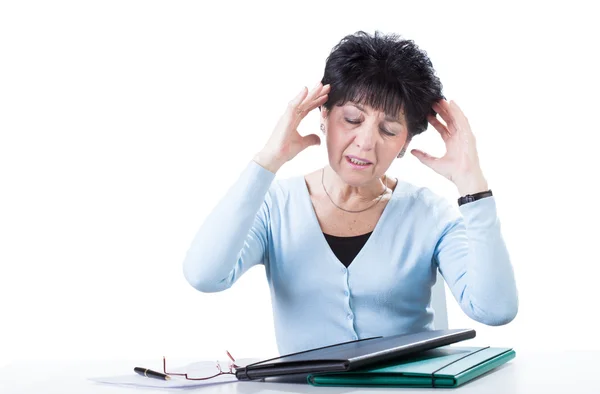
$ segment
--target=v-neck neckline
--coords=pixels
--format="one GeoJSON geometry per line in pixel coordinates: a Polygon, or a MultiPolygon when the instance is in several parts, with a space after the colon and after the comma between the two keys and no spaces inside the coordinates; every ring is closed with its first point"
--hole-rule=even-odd
{"type": "Polygon", "coordinates": [[[361,249],[347,267],[339,260],[331,248],[321,228],[312,202],[304,174],[298,177],[303,193],[305,202],[306,202],[311,213],[311,221],[316,230],[320,235],[320,239],[319,241],[327,251],[328,256],[341,267],[345,269],[350,270],[362,256],[373,242],[373,238],[377,237],[377,234],[381,231],[382,223],[388,215],[390,205],[395,201],[395,196],[399,186],[399,182],[396,177],[396,185],[389,200],[383,210],[371,234],[361,249]]]}

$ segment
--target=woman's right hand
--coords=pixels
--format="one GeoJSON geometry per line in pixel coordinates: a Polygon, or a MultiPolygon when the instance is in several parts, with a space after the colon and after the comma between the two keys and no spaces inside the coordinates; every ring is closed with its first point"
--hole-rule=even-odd
{"type": "Polygon", "coordinates": [[[265,168],[275,173],[282,165],[291,160],[298,154],[309,146],[320,144],[320,137],[315,134],[310,134],[302,137],[298,132],[297,128],[304,117],[312,110],[324,104],[327,100],[330,87],[330,84],[323,86],[320,81],[309,94],[306,87],[293,99],[289,102],[286,110],[279,120],[272,134],[264,147],[254,158],[256,162],[265,168]]]}

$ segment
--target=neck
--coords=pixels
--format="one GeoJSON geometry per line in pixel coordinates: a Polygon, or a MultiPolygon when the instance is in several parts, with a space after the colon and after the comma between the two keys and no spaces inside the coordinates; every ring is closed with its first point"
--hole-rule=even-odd
{"type": "Polygon", "coordinates": [[[380,198],[384,190],[388,192],[389,180],[385,174],[380,177],[375,178],[364,184],[360,185],[350,185],[340,178],[337,173],[328,166],[323,169],[322,177],[323,185],[326,189],[327,193],[338,203],[350,208],[354,205],[362,205],[365,203],[372,202],[380,198]]]}

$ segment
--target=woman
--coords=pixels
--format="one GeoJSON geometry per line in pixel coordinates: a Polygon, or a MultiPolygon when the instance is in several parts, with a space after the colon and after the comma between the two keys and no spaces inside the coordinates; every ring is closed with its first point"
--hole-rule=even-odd
{"type": "Polygon", "coordinates": [[[411,42],[394,35],[356,33],[341,40],[328,57],[322,81],[310,93],[304,88],[290,103],[263,149],[257,154],[207,218],[196,235],[184,261],[184,274],[189,283],[201,292],[225,291],[253,265],[264,264],[271,293],[277,342],[280,355],[367,337],[386,336],[433,329],[433,312],[430,306],[431,290],[438,268],[466,315],[489,326],[509,323],[517,314],[518,300],[512,266],[502,237],[494,199],[479,165],[474,138],[467,119],[455,102],[443,100],[442,87],[425,52],[411,42]],[[427,189],[385,175],[393,160],[402,157],[412,137],[426,130],[428,122],[440,133],[448,152],[438,159],[417,150],[410,150],[420,161],[455,184],[461,196],[475,195],[458,207],[427,189]],[[296,129],[307,113],[320,107],[320,127],[327,144],[329,165],[308,175],[273,180],[279,168],[309,146],[321,144],[319,135],[300,136],[296,129]]]}

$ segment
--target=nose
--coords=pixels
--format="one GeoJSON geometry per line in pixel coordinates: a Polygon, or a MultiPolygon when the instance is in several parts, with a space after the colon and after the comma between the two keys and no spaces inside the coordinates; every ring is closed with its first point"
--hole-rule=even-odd
{"type": "Polygon", "coordinates": [[[364,151],[368,151],[373,149],[378,133],[377,126],[366,126],[358,128],[355,138],[355,143],[357,147],[364,151]]]}

